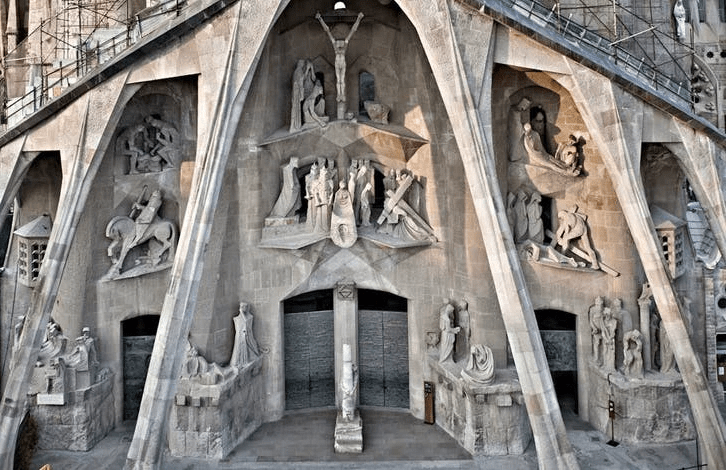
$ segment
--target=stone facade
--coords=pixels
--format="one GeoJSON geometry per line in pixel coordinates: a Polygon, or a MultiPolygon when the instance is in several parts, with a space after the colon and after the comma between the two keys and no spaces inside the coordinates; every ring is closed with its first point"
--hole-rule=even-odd
{"type": "MultiPolygon", "coordinates": [[[[334,406],[340,410],[340,447],[366,452],[356,408],[369,405],[403,407],[420,419],[427,413],[423,383],[433,382],[436,422],[473,455],[521,453],[533,438],[541,468],[577,468],[561,414],[565,407],[606,434],[609,425],[600,404],[615,402],[617,439],[630,442],[672,442],[704,435],[703,454],[715,469],[724,465],[724,425],[712,403],[715,320],[721,287],[719,266],[705,260],[685,231],[689,204],[698,201],[711,228],[712,245],[726,250],[726,205],[721,181],[723,132],[692,108],[611,64],[610,59],[562,43],[562,33],[507,3],[470,0],[349,2],[343,11],[322,0],[194,1],[153,28],[139,32],[126,54],[104,57],[81,86],[57,85],[65,91],[40,112],[18,119],[0,137],[0,211],[17,228],[47,213],[54,222],[36,288],[17,282],[21,246],[11,237],[0,283],[1,346],[4,394],[0,439],[0,458],[7,461],[49,317],[73,332],[88,324],[95,335],[100,366],[110,368],[112,422],[137,419],[127,468],[157,468],[162,449],[197,458],[222,459],[263,422],[278,420],[289,408],[292,390],[307,390],[294,407],[334,406]],[[149,345],[143,354],[124,345],[149,345]],[[592,309],[595,298],[603,298],[602,311],[592,309]],[[123,374],[131,368],[146,381],[123,374]]],[[[83,418],[105,431],[109,415],[83,418]]]]}

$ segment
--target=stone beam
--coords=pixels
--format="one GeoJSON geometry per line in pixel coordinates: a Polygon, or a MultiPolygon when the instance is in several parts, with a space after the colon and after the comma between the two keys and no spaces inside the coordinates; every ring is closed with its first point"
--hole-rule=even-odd
{"type": "Polygon", "coordinates": [[[716,146],[713,141],[702,133],[694,130],[678,119],[673,118],[675,127],[681,138],[681,143],[665,145],[672,152],[679,162],[685,174],[705,212],[719,249],[722,254],[726,254],[726,204],[721,183],[721,169],[726,153],[722,148],[716,146]]]}
{"type": "Polygon", "coordinates": [[[534,436],[540,469],[580,468],[569,443],[557,400],[532,305],[505,212],[505,206],[498,182],[492,143],[490,109],[486,106],[477,109],[471,95],[477,96],[481,104],[489,100],[480,98],[491,93],[490,83],[493,64],[490,32],[488,39],[465,56],[471,65],[476,61],[485,61],[487,65],[479,71],[482,75],[468,77],[452,22],[447,0],[398,0],[397,2],[417,30],[447,111],[459,149],[488,257],[498,298],[534,436]]]}
{"type": "MultiPolygon", "coordinates": [[[[92,183],[108,144],[109,129],[114,129],[118,119],[114,106],[109,106],[109,100],[115,96],[118,101],[126,76],[122,74],[105,84],[103,93],[89,95],[85,103],[81,103],[83,115],[71,171],[64,178],[59,207],[39,275],[38,285],[33,291],[19,343],[19,348],[12,358],[0,408],[0,468],[12,468],[18,431],[25,412],[27,390],[43,339],[44,332],[54,306],[72,242],[92,183]],[[97,127],[96,123],[108,123],[97,127]]],[[[12,197],[6,187],[3,201],[12,197]]]]}
{"type": "Polygon", "coordinates": [[[671,343],[689,399],[699,438],[699,444],[706,457],[709,468],[726,468],[726,429],[708,385],[706,374],[692,347],[683,317],[682,308],[666,267],[651,217],[639,170],[642,128],[640,121],[632,117],[642,115],[643,103],[639,100],[612,84],[608,79],[571,61],[572,75],[553,77],[569,90],[575,101],[578,109],[600,151],[640,257],[665,329],[671,343]]]}
{"type": "Polygon", "coordinates": [[[274,23],[290,0],[237,1],[233,27],[227,50],[226,60],[212,114],[208,117],[209,127],[201,130],[201,146],[198,151],[189,203],[181,229],[169,287],[164,300],[136,427],[125,465],[126,469],[155,469],[161,466],[170,409],[181,370],[186,341],[192,324],[205,257],[206,248],[209,241],[215,212],[231,147],[248,91],[266,39],[274,23]]]}

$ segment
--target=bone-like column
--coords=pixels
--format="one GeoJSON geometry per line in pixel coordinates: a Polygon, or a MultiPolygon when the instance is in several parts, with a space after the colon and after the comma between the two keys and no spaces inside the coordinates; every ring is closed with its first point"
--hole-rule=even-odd
{"type": "MultiPolygon", "coordinates": [[[[420,37],[448,114],[458,146],[490,264],[493,279],[534,436],[540,469],[580,468],[569,443],[557,400],[532,305],[505,212],[505,206],[499,186],[492,144],[490,111],[485,106],[478,110],[474,104],[451,21],[447,0],[399,0],[399,5],[413,23],[420,37]]],[[[491,94],[492,53],[488,46],[493,39],[492,35],[484,45],[481,60],[486,60],[488,64],[483,73],[488,85],[481,87],[486,93],[491,94]]]]}
{"type": "Polygon", "coordinates": [[[634,116],[642,116],[643,103],[615,86],[608,80],[597,73],[571,62],[572,75],[553,77],[569,90],[575,101],[578,109],[601,153],[638,252],[664,327],[669,339],[684,382],[699,437],[699,445],[706,456],[709,468],[726,468],[726,428],[710,390],[705,371],[697,357],[690,341],[679,300],[665,265],[649,209],[639,170],[642,127],[634,116]],[[628,114],[627,119],[623,120],[620,113],[625,110],[628,114]]]}
{"type": "Polygon", "coordinates": [[[160,469],[170,409],[183,361],[185,344],[191,328],[204,262],[229,153],[252,78],[270,30],[289,0],[260,0],[237,2],[233,26],[226,52],[226,60],[218,81],[219,91],[211,116],[209,127],[198,154],[188,207],[180,232],[178,248],[171,274],[171,280],[164,301],[133,439],[127,455],[125,469],[160,469]]]}

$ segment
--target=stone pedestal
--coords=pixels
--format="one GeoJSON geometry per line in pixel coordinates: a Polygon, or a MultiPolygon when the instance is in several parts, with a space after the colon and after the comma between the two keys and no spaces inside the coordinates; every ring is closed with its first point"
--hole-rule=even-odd
{"type": "Polygon", "coordinates": [[[102,380],[95,384],[83,389],[65,393],[61,395],[62,400],[54,400],[56,394],[39,394],[30,397],[31,412],[37,422],[39,435],[38,447],[42,449],[58,449],[76,451],[90,451],[115,426],[115,415],[113,387],[113,374],[109,372],[102,380]]]}
{"type": "Polygon", "coordinates": [[[453,362],[439,363],[436,354],[429,354],[426,358],[426,367],[434,383],[435,409],[436,423],[449,434],[470,453],[483,456],[494,455],[522,454],[530,443],[532,434],[520,385],[514,370],[496,370],[496,380],[491,385],[476,385],[461,377],[462,365],[453,362]]]}
{"type": "Polygon", "coordinates": [[[626,377],[619,372],[607,373],[590,360],[590,388],[589,415],[590,423],[604,434],[618,442],[629,443],[669,443],[695,439],[696,432],[689,402],[681,376],[676,373],[664,374],[647,371],[642,379],[626,377]],[[613,400],[616,415],[613,423],[611,436],[611,424],[608,412],[608,400],[613,400]]]}
{"type": "Polygon", "coordinates": [[[262,389],[263,385],[260,375],[261,359],[257,358],[237,372],[232,373],[217,384],[206,385],[190,380],[180,380],[171,415],[169,426],[169,446],[172,455],[209,459],[223,459],[262,424],[262,389]]]}
{"type": "Polygon", "coordinates": [[[357,410],[354,417],[350,420],[343,418],[342,413],[338,412],[336,419],[334,448],[336,453],[361,453],[363,449],[362,420],[357,410]]]}

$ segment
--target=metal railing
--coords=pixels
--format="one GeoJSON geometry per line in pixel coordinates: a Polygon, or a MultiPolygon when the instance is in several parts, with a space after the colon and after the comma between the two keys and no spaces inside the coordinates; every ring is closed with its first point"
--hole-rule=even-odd
{"type": "MultiPolygon", "coordinates": [[[[685,106],[692,111],[692,98],[690,88],[690,82],[687,78],[677,79],[660,71],[661,66],[655,65],[643,55],[638,56],[628,50],[620,43],[613,41],[590,30],[567,17],[561,16],[554,7],[550,8],[534,0],[499,0],[502,4],[510,7],[512,11],[524,16],[541,27],[547,29],[560,35],[572,45],[597,56],[606,58],[614,63],[634,79],[651,87],[681,106],[685,106]]],[[[679,70],[686,70],[679,64],[679,70]]]]}
{"type": "Polygon", "coordinates": [[[79,50],[77,59],[67,63],[60,62],[60,66],[53,66],[45,63],[35,64],[27,62],[23,65],[41,67],[40,84],[34,86],[23,96],[8,99],[7,105],[3,110],[5,121],[10,128],[59,96],[64,90],[77,82],[97,67],[102,65],[135,44],[142,38],[155,30],[155,26],[165,18],[178,16],[186,4],[186,0],[164,0],[158,4],[141,11],[132,18],[125,30],[113,37],[96,45],[90,44],[92,38],[87,38],[84,47],[79,50]]]}

